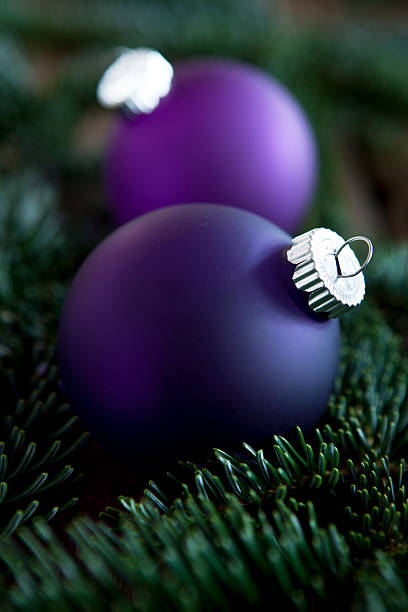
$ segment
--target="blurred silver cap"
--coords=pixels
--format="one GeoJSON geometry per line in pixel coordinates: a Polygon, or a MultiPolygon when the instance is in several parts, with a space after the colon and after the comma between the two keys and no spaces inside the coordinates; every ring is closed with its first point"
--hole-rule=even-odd
{"type": "Polygon", "coordinates": [[[135,114],[152,112],[158,105],[161,99],[169,93],[173,77],[173,67],[158,51],[148,48],[131,49],[127,48],[120,48],[118,57],[108,68],[104,73],[98,84],[96,95],[98,101],[103,107],[112,109],[122,107],[125,111],[135,114]]]}
{"type": "Polygon", "coordinates": [[[329,317],[334,318],[358,306],[363,300],[365,293],[365,281],[362,271],[372,258],[373,248],[371,241],[363,236],[356,236],[346,241],[334,231],[324,228],[316,228],[294,238],[291,246],[287,252],[287,260],[296,266],[292,278],[297,288],[310,293],[308,304],[315,312],[326,313],[329,317]],[[362,266],[348,243],[358,240],[366,242],[368,249],[368,255],[362,266]]]}

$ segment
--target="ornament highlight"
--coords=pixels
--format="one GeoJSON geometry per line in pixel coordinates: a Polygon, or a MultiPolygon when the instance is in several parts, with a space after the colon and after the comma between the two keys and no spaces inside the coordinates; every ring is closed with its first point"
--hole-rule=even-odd
{"type": "Polygon", "coordinates": [[[195,59],[177,62],[173,68],[158,52],[150,49],[125,50],[101,78],[97,93],[99,102],[107,108],[122,108],[125,112],[118,115],[108,146],[104,171],[107,194],[115,220],[119,225],[145,213],[166,206],[192,202],[222,204],[241,208],[261,215],[288,231],[293,231],[298,227],[312,198],[317,174],[317,153],[311,126],[299,103],[283,85],[261,70],[235,60],[218,58],[195,59]]]}
{"type": "MultiPolygon", "coordinates": [[[[130,454],[175,452],[179,457],[193,449],[240,444],[243,440],[257,445],[277,434],[285,434],[298,424],[307,431],[315,424],[325,409],[338,366],[340,338],[338,321],[313,311],[307,302],[312,284],[297,290],[292,277],[307,258],[317,252],[318,236],[324,232],[325,258],[338,259],[344,273],[358,272],[358,260],[350,256],[348,244],[336,255],[343,241],[334,231],[317,229],[293,241],[286,232],[259,216],[231,207],[207,204],[189,204],[159,209],[118,228],[92,252],[77,273],[65,301],[59,328],[59,363],[64,386],[74,408],[87,427],[107,445],[130,454]]],[[[335,283],[344,284],[351,280],[338,277],[335,283]]]]}

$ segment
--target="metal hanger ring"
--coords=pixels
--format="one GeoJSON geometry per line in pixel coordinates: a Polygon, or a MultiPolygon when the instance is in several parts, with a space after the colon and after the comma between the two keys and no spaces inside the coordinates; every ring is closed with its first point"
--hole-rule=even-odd
{"type": "Polygon", "coordinates": [[[335,252],[336,260],[343,248],[350,243],[356,241],[362,241],[366,243],[368,247],[368,253],[366,259],[359,269],[353,273],[344,275],[342,274],[338,274],[338,278],[350,278],[355,276],[362,272],[363,270],[368,264],[370,262],[373,255],[373,245],[370,239],[364,236],[355,236],[350,238],[342,244],[340,248],[335,252]]]}

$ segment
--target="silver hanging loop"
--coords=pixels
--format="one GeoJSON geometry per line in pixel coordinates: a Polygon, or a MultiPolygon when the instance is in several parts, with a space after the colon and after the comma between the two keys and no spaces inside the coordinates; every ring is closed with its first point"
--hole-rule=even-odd
{"type": "Polygon", "coordinates": [[[156,50],[142,47],[134,49],[122,47],[117,50],[118,55],[114,62],[109,66],[100,79],[96,93],[98,102],[105,108],[113,109],[121,107],[128,115],[147,114],[153,111],[159,104],[161,99],[170,93],[174,71],[172,65],[156,50]]]}
{"type": "Polygon", "coordinates": [[[368,253],[366,259],[363,263],[358,270],[350,274],[338,274],[337,277],[340,278],[350,278],[356,276],[362,272],[365,267],[369,264],[373,255],[373,245],[370,239],[364,236],[356,236],[350,238],[342,244],[340,248],[334,253],[336,260],[338,269],[340,270],[340,265],[338,259],[338,257],[343,248],[350,243],[356,241],[362,241],[366,243],[368,247],[368,253]]]}
{"type": "Polygon", "coordinates": [[[293,238],[292,245],[287,251],[287,260],[296,266],[292,277],[296,288],[309,294],[308,302],[311,309],[315,312],[325,314],[331,318],[335,318],[357,307],[363,301],[365,293],[365,283],[363,269],[371,259],[373,249],[371,241],[361,236],[354,237],[346,241],[337,233],[327,228],[315,228],[303,234],[293,238]],[[362,240],[368,244],[369,252],[368,256],[362,267],[349,243],[358,240],[362,240]],[[341,253],[347,244],[348,248],[341,253]],[[342,269],[346,273],[342,276],[342,269]],[[340,266],[339,255],[341,260],[340,266]]]}

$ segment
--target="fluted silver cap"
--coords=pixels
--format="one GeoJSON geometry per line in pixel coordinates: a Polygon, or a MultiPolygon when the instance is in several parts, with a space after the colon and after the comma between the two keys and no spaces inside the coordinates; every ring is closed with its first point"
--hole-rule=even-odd
{"type": "Polygon", "coordinates": [[[292,277],[297,289],[310,293],[308,303],[312,310],[319,313],[326,313],[329,317],[334,318],[358,306],[363,300],[365,293],[365,282],[362,270],[371,258],[372,252],[372,246],[371,241],[364,237],[355,237],[346,241],[334,231],[324,228],[316,228],[294,238],[291,246],[287,252],[287,260],[296,266],[292,277]],[[369,247],[369,253],[365,263],[361,266],[355,254],[348,243],[354,240],[365,240],[369,247]]]}
{"type": "Polygon", "coordinates": [[[106,108],[115,108],[122,107],[128,114],[151,113],[158,105],[161,99],[170,92],[173,76],[173,67],[158,51],[148,48],[139,48],[135,49],[125,48],[119,48],[117,59],[107,68],[99,82],[96,93],[98,102],[106,108]]]}

